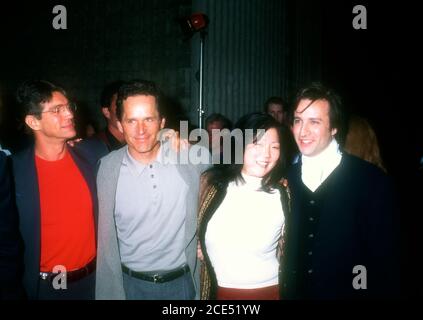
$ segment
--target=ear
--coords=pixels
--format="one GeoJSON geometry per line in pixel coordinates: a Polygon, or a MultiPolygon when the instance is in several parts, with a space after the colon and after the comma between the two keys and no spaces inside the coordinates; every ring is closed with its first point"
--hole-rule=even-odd
{"type": "Polygon", "coordinates": [[[40,120],[38,119],[33,115],[27,115],[25,118],[25,122],[27,126],[31,128],[32,130],[36,131],[40,130],[41,126],[40,120]]]}
{"type": "Polygon", "coordinates": [[[333,128],[332,130],[331,128],[331,135],[332,137],[336,135],[337,131],[337,128],[333,128]]]}
{"type": "Polygon", "coordinates": [[[163,117],[161,121],[160,128],[161,129],[163,129],[165,127],[166,119],[163,117]]]}
{"type": "Polygon", "coordinates": [[[119,131],[123,134],[123,127],[120,121],[115,122],[117,123],[117,127],[119,131]]]}
{"type": "Polygon", "coordinates": [[[105,107],[102,107],[102,112],[104,116],[108,119],[110,119],[110,112],[109,108],[105,107]]]}

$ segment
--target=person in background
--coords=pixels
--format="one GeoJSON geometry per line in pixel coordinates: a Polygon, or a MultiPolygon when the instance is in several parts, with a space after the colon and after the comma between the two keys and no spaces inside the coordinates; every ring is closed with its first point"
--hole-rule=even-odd
{"type": "Polygon", "coordinates": [[[97,138],[104,142],[109,150],[110,151],[116,150],[120,148],[125,145],[124,137],[122,132],[120,132],[117,124],[118,120],[116,113],[116,106],[117,94],[120,87],[125,81],[116,81],[106,85],[101,94],[100,103],[101,101],[101,110],[106,120],[107,124],[105,129],[101,131],[94,135],[97,138]]]}
{"type": "Polygon", "coordinates": [[[232,130],[232,124],[230,120],[223,115],[219,113],[213,113],[206,118],[205,125],[208,134],[209,140],[209,148],[211,155],[212,153],[212,158],[213,164],[223,164],[223,151],[222,130],[225,129],[232,130]],[[213,136],[213,130],[215,130],[215,134],[213,136]]]}
{"type": "Polygon", "coordinates": [[[269,98],[265,101],[264,108],[264,112],[270,115],[277,121],[281,124],[283,124],[287,123],[287,104],[282,97],[273,96],[269,98]]]}
{"type": "Polygon", "coordinates": [[[21,244],[21,240],[19,235],[17,215],[14,199],[13,189],[9,159],[4,152],[0,151],[0,300],[21,299],[25,298],[21,282],[22,271],[23,267],[22,258],[22,253],[23,249],[21,244]]]}
{"type": "Polygon", "coordinates": [[[17,130],[14,125],[13,116],[11,110],[14,110],[9,106],[10,102],[6,100],[6,95],[2,87],[0,85],[0,152],[2,152],[9,157],[12,153],[14,145],[19,145],[17,140],[21,141],[20,137],[18,137],[17,130]],[[7,104],[8,108],[5,108],[7,104]]]}
{"type": "Polygon", "coordinates": [[[299,157],[299,152],[290,128],[288,116],[288,105],[283,98],[275,96],[268,98],[264,105],[264,112],[272,116],[280,125],[280,134],[283,138],[284,144],[283,148],[287,163],[287,167],[297,162],[299,157]]]}
{"type": "Polygon", "coordinates": [[[357,115],[352,115],[349,119],[348,130],[345,142],[343,148],[347,152],[371,163],[377,166],[386,173],[386,170],[381,157],[378,140],[375,132],[369,123],[366,119],[357,115]]]}

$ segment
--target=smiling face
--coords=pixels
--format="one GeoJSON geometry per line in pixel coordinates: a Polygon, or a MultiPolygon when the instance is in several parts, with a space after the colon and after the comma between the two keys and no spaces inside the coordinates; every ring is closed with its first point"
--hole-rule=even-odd
{"type": "Polygon", "coordinates": [[[272,170],[275,166],[280,156],[280,148],[279,135],[277,129],[273,128],[269,128],[262,137],[256,141],[256,143],[247,144],[245,149],[243,166],[242,173],[250,176],[262,178],[272,170]]]}
{"type": "Polygon", "coordinates": [[[123,101],[122,117],[122,121],[118,123],[119,128],[123,134],[128,146],[129,153],[137,160],[143,163],[148,163],[154,160],[156,157],[160,146],[158,136],[160,130],[164,128],[165,119],[160,116],[156,104],[156,99],[154,96],[146,95],[137,95],[135,96],[131,96],[123,101]]]}
{"type": "Polygon", "coordinates": [[[330,106],[327,100],[316,100],[310,106],[311,100],[307,99],[303,99],[299,103],[295,111],[292,129],[295,139],[300,151],[303,155],[312,157],[317,155],[327,148],[337,132],[337,128],[331,128],[330,122],[329,111],[330,106]]]}
{"type": "Polygon", "coordinates": [[[65,106],[69,106],[69,100],[60,92],[54,91],[50,100],[41,104],[42,109],[41,118],[39,119],[34,115],[26,115],[25,121],[30,128],[34,131],[35,138],[39,140],[57,140],[64,141],[74,137],[76,134],[74,123],[74,115],[72,110],[65,106]],[[59,112],[55,113],[54,110],[58,107],[62,107],[59,112]]]}

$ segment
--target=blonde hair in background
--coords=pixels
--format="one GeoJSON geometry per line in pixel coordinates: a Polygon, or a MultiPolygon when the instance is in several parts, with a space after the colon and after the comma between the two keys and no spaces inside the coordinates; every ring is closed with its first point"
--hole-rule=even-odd
{"type": "Polygon", "coordinates": [[[356,115],[350,117],[347,136],[345,141],[344,150],[351,154],[356,156],[377,166],[386,172],[386,169],[381,158],[379,146],[378,142],[377,137],[373,129],[367,120],[363,118],[356,115]]]}

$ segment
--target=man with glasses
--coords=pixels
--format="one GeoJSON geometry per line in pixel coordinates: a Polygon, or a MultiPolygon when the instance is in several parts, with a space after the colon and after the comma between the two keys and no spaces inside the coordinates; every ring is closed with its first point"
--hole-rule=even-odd
{"type": "Polygon", "coordinates": [[[86,140],[71,148],[65,143],[76,135],[74,120],[75,105],[69,100],[65,91],[61,88],[43,80],[24,82],[17,90],[17,101],[22,109],[25,123],[31,129],[35,144],[13,156],[13,166],[16,189],[16,199],[19,215],[19,225],[25,247],[24,256],[24,273],[23,282],[29,299],[94,299],[94,293],[96,246],[96,210],[95,171],[97,160],[108,152],[100,142],[86,140]]]}

